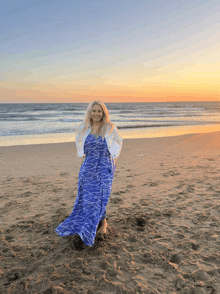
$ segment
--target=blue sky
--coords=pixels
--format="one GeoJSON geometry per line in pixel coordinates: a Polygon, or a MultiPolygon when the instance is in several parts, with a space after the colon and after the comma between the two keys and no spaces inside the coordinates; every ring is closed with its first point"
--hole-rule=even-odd
{"type": "MultiPolygon", "coordinates": [[[[187,68],[190,68],[189,75],[190,80],[193,66],[202,82],[210,69],[213,80],[207,83],[216,85],[213,89],[217,96],[219,90],[217,86],[219,72],[213,63],[219,63],[220,59],[216,60],[220,43],[220,2],[203,0],[191,1],[163,1],[159,0],[151,1],[54,1],[12,0],[1,3],[0,20],[0,88],[8,93],[20,89],[29,89],[37,99],[33,91],[40,91],[44,95],[52,97],[51,91],[61,98],[61,91],[67,100],[67,92],[76,95],[93,95],[103,93],[112,93],[116,95],[129,95],[126,91],[144,97],[144,92],[149,96],[153,91],[146,92],[149,87],[165,85],[169,86],[168,71],[174,84],[189,89],[189,85],[183,83],[187,76],[187,68]],[[199,64],[209,64],[202,77],[200,73],[199,64]],[[176,71],[181,67],[181,75],[176,71]]],[[[14,98],[21,97],[18,91],[14,98]]],[[[30,92],[28,98],[32,98],[30,92]]]]}

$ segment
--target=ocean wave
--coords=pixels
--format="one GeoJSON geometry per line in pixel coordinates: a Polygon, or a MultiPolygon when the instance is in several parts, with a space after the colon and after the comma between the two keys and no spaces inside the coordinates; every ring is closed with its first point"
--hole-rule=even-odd
{"type": "Polygon", "coordinates": [[[63,118],[65,119],[61,119],[58,121],[67,122],[81,122],[81,120],[79,119],[67,119],[63,118]]]}
{"type": "Polygon", "coordinates": [[[62,111],[67,111],[78,110],[75,108],[71,108],[69,109],[65,109],[62,111]]]}
{"type": "Polygon", "coordinates": [[[36,130],[32,131],[28,130],[23,130],[21,131],[19,130],[7,132],[8,131],[0,133],[0,137],[9,136],[13,136],[28,135],[26,136],[31,135],[29,136],[33,135],[54,134],[72,133],[72,134],[76,131],[72,129],[59,129],[57,130],[52,130],[54,131],[48,130],[40,130],[42,131],[36,130]]]}
{"type": "Polygon", "coordinates": [[[23,122],[28,121],[37,121],[42,119],[40,118],[27,118],[13,117],[9,117],[5,118],[0,118],[0,121],[8,121],[6,122],[12,121],[16,122],[17,121],[25,121],[23,122]]]}
{"type": "Polygon", "coordinates": [[[151,125],[147,124],[149,125],[142,125],[126,126],[117,126],[118,129],[125,129],[140,128],[144,128],[159,127],[165,127],[172,126],[176,126],[179,124],[155,124],[151,125]]]}

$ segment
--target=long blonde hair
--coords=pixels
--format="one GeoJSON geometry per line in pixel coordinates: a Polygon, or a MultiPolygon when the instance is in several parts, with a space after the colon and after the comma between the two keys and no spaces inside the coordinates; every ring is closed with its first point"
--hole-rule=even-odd
{"type": "Polygon", "coordinates": [[[84,127],[81,133],[81,136],[79,137],[82,137],[88,129],[90,124],[91,127],[93,122],[91,115],[93,105],[95,105],[96,104],[101,106],[103,114],[99,128],[95,135],[98,136],[96,137],[102,136],[102,140],[104,140],[105,135],[107,131],[107,127],[109,126],[111,127],[110,134],[113,130],[114,126],[112,122],[110,121],[109,114],[107,108],[104,103],[99,101],[100,100],[97,100],[93,101],[88,105],[84,121],[79,125],[76,131],[77,133],[79,128],[84,122],[84,127]]]}

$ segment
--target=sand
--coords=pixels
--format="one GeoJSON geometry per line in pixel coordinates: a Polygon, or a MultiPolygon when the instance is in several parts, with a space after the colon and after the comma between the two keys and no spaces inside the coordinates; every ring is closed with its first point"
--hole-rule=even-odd
{"type": "Polygon", "coordinates": [[[0,293],[6,294],[39,293],[85,293],[89,294],[110,293],[143,293],[220,294],[220,132],[203,134],[195,134],[163,138],[141,139],[127,139],[123,141],[123,149],[118,161],[111,195],[107,208],[107,236],[101,240],[97,238],[93,247],[78,248],[75,236],[61,238],[54,231],[58,224],[71,213],[77,194],[78,175],[81,159],[76,157],[75,143],[67,143],[6,147],[0,148],[0,286],[0,293]]]}

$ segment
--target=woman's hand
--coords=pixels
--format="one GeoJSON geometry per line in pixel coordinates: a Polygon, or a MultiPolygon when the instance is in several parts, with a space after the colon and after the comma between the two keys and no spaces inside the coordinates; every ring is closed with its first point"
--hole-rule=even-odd
{"type": "Polygon", "coordinates": [[[82,161],[81,162],[81,166],[85,158],[85,156],[84,154],[82,161]]]}

